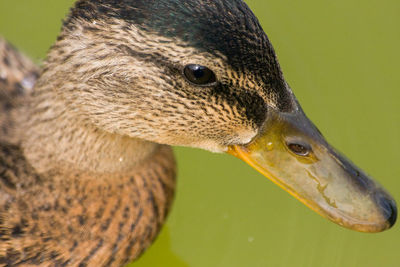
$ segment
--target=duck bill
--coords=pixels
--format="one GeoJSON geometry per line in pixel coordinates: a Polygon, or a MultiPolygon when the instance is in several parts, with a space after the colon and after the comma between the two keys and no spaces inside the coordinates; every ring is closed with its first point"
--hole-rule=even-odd
{"type": "Polygon", "coordinates": [[[395,201],[382,187],[347,159],[332,148],[325,140],[317,129],[301,111],[294,113],[282,113],[274,111],[270,111],[263,128],[258,136],[251,143],[244,145],[234,145],[229,148],[229,153],[243,160],[320,215],[342,226],[361,232],[379,232],[389,228],[395,223],[397,212],[395,201]]]}

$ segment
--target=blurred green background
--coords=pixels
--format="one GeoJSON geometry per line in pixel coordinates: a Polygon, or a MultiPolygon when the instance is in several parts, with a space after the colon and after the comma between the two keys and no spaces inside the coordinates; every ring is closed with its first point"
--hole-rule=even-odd
{"type": "MultiPolygon", "coordinates": [[[[400,103],[400,67],[400,0],[338,0],[334,1],[322,0],[248,0],[247,2],[260,20],[275,48],[286,77],[306,112],[331,143],[378,180],[400,201],[400,103]]],[[[344,229],[320,217],[245,164],[231,156],[214,154],[193,149],[176,148],[179,170],[177,194],[173,209],[168,221],[156,243],[132,266],[143,267],[174,266],[178,267],[231,266],[399,266],[400,226],[379,234],[364,234],[344,229]]],[[[72,4],[73,0],[24,0],[12,1],[0,0],[0,33],[38,62],[44,57],[50,45],[54,42],[64,16],[72,4]]]]}

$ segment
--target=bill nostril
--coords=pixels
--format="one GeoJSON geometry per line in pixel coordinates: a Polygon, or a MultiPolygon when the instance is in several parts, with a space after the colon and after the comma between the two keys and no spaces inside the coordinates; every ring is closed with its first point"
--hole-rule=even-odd
{"type": "Polygon", "coordinates": [[[299,156],[308,156],[311,150],[311,147],[305,144],[293,143],[288,143],[287,145],[290,150],[294,153],[299,156]]]}

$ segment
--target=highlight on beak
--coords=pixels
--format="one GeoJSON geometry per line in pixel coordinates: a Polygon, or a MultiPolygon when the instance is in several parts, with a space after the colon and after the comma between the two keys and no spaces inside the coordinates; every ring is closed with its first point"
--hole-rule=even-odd
{"type": "Polygon", "coordinates": [[[295,113],[282,113],[275,111],[269,111],[267,120],[258,136],[250,144],[230,146],[227,152],[243,160],[320,215],[344,227],[362,232],[379,232],[389,228],[395,223],[397,215],[396,203],[390,195],[379,185],[347,159],[332,148],[325,140],[317,129],[301,110],[295,113]]]}

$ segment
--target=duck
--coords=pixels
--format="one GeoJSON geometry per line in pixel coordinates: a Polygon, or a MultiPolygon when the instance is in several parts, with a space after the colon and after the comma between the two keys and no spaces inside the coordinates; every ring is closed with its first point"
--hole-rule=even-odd
{"type": "Polygon", "coordinates": [[[314,124],[308,119],[285,79],[272,45],[254,14],[243,0],[78,0],[63,23],[61,32],[40,68],[5,40],[0,40],[0,266],[122,266],[138,258],[155,240],[171,209],[176,185],[176,164],[171,146],[184,146],[203,149],[215,153],[226,153],[240,158],[317,213],[343,227],[362,232],[381,232],[393,226],[397,217],[396,203],[387,191],[328,143],[314,124]]]}

